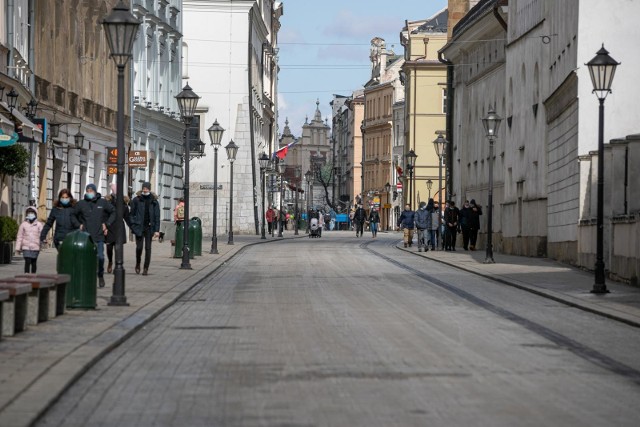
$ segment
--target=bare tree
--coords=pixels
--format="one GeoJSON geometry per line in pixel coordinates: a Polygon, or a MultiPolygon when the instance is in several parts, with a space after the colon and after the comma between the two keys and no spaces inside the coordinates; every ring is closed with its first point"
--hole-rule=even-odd
{"type": "Polygon", "coordinates": [[[334,170],[332,162],[329,162],[319,167],[316,171],[316,180],[321,184],[324,189],[324,197],[326,204],[334,211],[338,212],[339,210],[334,204],[331,196],[329,193],[329,188],[332,184],[334,177],[334,170]]]}

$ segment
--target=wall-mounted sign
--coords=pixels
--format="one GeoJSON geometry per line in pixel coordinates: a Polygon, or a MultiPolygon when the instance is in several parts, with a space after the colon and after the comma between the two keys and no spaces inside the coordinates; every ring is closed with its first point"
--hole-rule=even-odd
{"type": "Polygon", "coordinates": [[[129,167],[147,168],[147,151],[130,151],[128,157],[128,163],[129,167]]]}
{"type": "Polygon", "coordinates": [[[107,168],[107,174],[110,175],[116,175],[117,173],[117,166],[113,166],[109,165],[107,168]]]}
{"type": "Polygon", "coordinates": [[[107,164],[112,165],[116,165],[117,163],[117,148],[110,148],[109,150],[108,148],[107,164]]]}

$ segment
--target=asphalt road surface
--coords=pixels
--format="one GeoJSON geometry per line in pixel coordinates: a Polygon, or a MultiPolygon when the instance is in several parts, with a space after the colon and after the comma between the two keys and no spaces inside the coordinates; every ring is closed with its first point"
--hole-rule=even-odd
{"type": "Polygon", "coordinates": [[[249,247],[92,368],[39,420],[39,426],[536,426],[640,426],[640,330],[394,249],[398,234],[356,239],[351,233],[326,233],[319,239],[303,239],[249,247]]]}

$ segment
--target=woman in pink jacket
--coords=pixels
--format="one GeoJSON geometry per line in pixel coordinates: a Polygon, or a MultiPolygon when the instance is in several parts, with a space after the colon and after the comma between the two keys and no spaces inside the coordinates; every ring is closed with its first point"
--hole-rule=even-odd
{"type": "Polygon", "coordinates": [[[40,235],[43,228],[43,224],[37,220],[37,210],[33,207],[27,207],[25,214],[25,219],[21,224],[18,231],[16,245],[16,249],[18,253],[22,252],[25,262],[24,273],[36,273],[37,267],[37,260],[40,249],[40,235]]]}

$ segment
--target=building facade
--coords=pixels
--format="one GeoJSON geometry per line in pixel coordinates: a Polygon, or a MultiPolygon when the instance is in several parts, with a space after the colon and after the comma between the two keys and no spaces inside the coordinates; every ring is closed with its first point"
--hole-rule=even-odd
{"type": "MultiPolygon", "coordinates": [[[[191,214],[202,218],[205,232],[212,230],[213,204],[213,179],[214,149],[210,145],[206,131],[216,119],[225,130],[222,142],[223,147],[232,139],[239,147],[234,167],[233,221],[234,233],[258,233],[260,221],[260,202],[262,198],[258,158],[261,152],[274,152],[277,145],[277,112],[278,34],[283,8],[282,2],[267,0],[183,0],[183,55],[184,59],[183,78],[201,98],[198,107],[196,119],[199,138],[206,146],[205,157],[191,161],[191,214]]],[[[227,227],[230,198],[229,189],[229,165],[223,148],[219,151],[218,182],[222,187],[218,192],[218,233],[224,233],[227,227]]]]}

